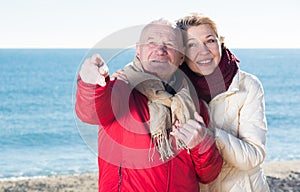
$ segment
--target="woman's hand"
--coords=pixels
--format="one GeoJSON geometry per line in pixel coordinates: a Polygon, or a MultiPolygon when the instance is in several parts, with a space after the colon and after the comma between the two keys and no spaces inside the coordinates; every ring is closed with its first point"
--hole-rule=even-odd
{"type": "Polygon", "coordinates": [[[124,70],[120,69],[119,69],[112,74],[112,78],[115,79],[121,80],[128,84],[129,83],[127,77],[124,72],[124,70]]]}
{"type": "Polygon", "coordinates": [[[206,137],[207,133],[207,129],[205,125],[202,117],[196,112],[195,111],[194,116],[195,120],[192,119],[188,120],[185,124],[181,124],[179,121],[176,121],[172,128],[172,132],[170,134],[179,139],[185,144],[188,149],[191,149],[195,147],[206,137]]]}

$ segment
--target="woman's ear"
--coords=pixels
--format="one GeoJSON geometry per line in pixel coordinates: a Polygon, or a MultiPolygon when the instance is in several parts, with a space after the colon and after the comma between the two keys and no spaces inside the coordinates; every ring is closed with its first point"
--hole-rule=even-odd
{"type": "Polygon", "coordinates": [[[220,36],[219,41],[220,39],[221,47],[222,49],[226,48],[225,45],[224,41],[225,37],[224,36],[220,36]]]}

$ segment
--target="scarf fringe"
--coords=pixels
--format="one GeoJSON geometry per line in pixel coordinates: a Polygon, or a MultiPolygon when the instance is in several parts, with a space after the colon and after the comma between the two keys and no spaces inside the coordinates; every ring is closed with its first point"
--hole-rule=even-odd
{"type": "Polygon", "coordinates": [[[153,134],[152,139],[153,139],[156,150],[158,151],[161,157],[159,158],[163,161],[170,158],[174,156],[174,153],[171,146],[171,142],[165,135],[161,133],[158,133],[154,135],[153,134]]]}
{"type": "MultiPolygon", "coordinates": [[[[193,114],[196,109],[189,92],[189,87],[186,81],[184,74],[179,70],[175,72],[168,84],[176,93],[174,95],[167,92],[162,80],[152,74],[146,73],[143,70],[142,65],[139,59],[136,56],[134,62],[130,65],[128,65],[123,69],[128,79],[130,86],[134,88],[147,97],[148,101],[150,119],[149,122],[151,137],[154,147],[160,155],[160,159],[164,161],[174,156],[174,150],[172,144],[173,137],[169,137],[167,129],[171,128],[173,123],[177,119],[183,123],[184,123],[193,116],[193,114]]],[[[185,148],[185,144],[183,142],[176,139],[176,145],[177,149],[181,149],[185,148]]],[[[151,147],[149,150],[149,161],[153,160],[153,155],[151,147]]]]}
{"type": "MultiPolygon", "coordinates": [[[[160,158],[163,162],[167,159],[169,159],[173,157],[175,153],[173,152],[172,147],[172,143],[171,139],[168,139],[164,134],[160,133],[159,134],[155,134],[152,138],[154,145],[156,149],[159,153],[160,154],[160,158]]],[[[180,139],[177,139],[176,137],[176,146],[177,150],[187,149],[185,148],[187,148],[185,143],[180,139]]],[[[151,155],[150,150],[149,153],[149,160],[151,159],[153,162],[153,157],[154,156],[150,157],[151,155]]],[[[151,146],[150,149],[148,149],[151,150],[151,146]]]]}
{"type": "Polygon", "coordinates": [[[185,143],[180,139],[177,139],[176,137],[176,148],[179,150],[186,149],[187,147],[185,143]]]}

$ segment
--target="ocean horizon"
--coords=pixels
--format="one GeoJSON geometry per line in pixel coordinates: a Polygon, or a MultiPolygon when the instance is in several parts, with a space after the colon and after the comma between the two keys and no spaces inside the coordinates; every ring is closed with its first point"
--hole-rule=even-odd
{"type": "MultiPolygon", "coordinates": [[[[0,180],[29,177],[39,177],[43,176],[97,172],[97,158],[96,154],[97,142],[97,126],[88,126],[80,122],[74,113],[74,99],[77,74],[85,57],[97,52],[107,61],[111,73],[133,60],[135,49],[103,49],[99,50],[79,49],[6,49],[1,48],[0,53],[0,141],[0,180]]],[[[253,74],[259,78],[263,85],[265,93],[266,113],[268,125],[266,162],[279,161],[289,161],[300,160],[299,138],[300,114],[300,70],[298,66],[300,62],[300,49],[244,49],[232,49],[232,51],[240,61],[239,67],[243,70],[253,74]]]]}

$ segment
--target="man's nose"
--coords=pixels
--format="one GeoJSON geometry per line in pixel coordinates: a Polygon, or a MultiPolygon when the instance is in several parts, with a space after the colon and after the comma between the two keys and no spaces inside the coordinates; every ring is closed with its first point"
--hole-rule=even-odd
{"type": "Polygon", "coordinates": [[[160,55],[168,54],[167,53],[167,46],[163,44],[157,44],[156,48],[156,52],[160,55]]]}

